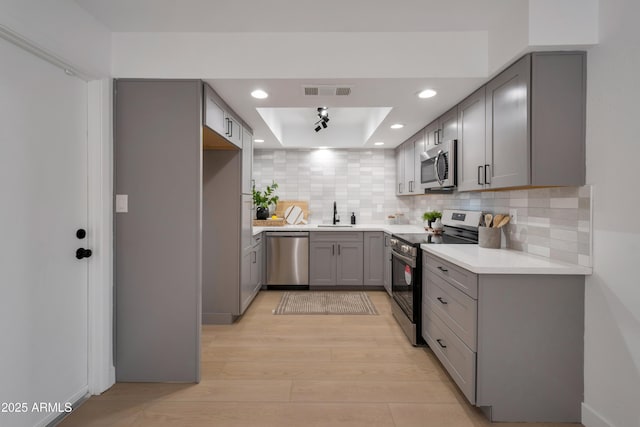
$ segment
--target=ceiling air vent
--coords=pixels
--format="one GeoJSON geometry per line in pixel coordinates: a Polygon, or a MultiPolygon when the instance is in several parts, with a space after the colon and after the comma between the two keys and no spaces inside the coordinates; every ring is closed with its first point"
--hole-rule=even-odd
{"type": "Polygon", "coordinates": [[[341,86],[327,85],[315,85],[313,86],[303,86],[304,96],[349,96],[351,93],[351,87],[342,85],[341,86]]]}
{"type": "Polygon", "coordinates": [[[317,96],[319,93],[319,91],[317,87],[304,87],[304,95],[307,96],[317,96]]]}

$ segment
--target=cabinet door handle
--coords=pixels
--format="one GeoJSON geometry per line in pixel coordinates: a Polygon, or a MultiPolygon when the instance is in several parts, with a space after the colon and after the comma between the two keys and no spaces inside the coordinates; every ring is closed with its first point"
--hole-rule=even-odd
{"type": "Polygon", "coordinates": [[[254,265],[257,261],[257,255],[255,251],[251,253],[253,257],[252,263],[254,263],[254,265]]]}
{"type": "Polygon", "coordinates": [[[485,183],[481,182],[481,175],[483,167],[481,164],[479,167],[478,165],[477,180],[478,185],[482,185],[485,183]]]}
{"type": "Polygon", "coordinates": [[[437,299],[441,304],[446,305],[449,303],[441,298],[443,297],[437,297],[437,299]]]}
{"type": "Polygon", "coordinates": [[[443,272],[448,272],[448,269],[445,268],[441,266],[436,267],[443,272]]]}
{"type": "Polygon", "coordinates": [[[225,135],[229,136],[229,119],[227,118],[225,118],[226,122],[226,130],[225,135]]]}
{"type": "Polygon", "coordinates": [[[336,255],[335,254],[335,245],[332,245],[332,256],[336,255]]]}
{"type": "Polygon", "coordinates": [[[447,346],[442,343],[442,339],[437,339],[436,342],[443,348],[447,348],[447,346]]]}
{"type": "Polygon", "coordinates": [[[341,253],[341,246],[342,245],[338,244],[338,254],[340,257],[341,253]]]}
{"type": "Polygon", "coordinates": [[[484,167],[484,178],[485,184],[491,184],[490,180],[488,178],[490,175],[490,165],[488,164],[487,163],[484,167]],[[487,173],[487,171],[489,171],[489,176],[487,173]]]}

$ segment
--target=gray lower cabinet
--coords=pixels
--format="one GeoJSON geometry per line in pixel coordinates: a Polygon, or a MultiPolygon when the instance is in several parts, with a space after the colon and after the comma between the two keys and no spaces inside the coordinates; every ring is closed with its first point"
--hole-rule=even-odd
{"type": "Polygon", "coordinates": [[[384,237],[384,259],[383,263],[384,275],[384,287],[390,297],[392,294],[391,284],[392,282],[392,268],[391,270],[392,262],[392,253],[390,241],[391,235],[385,232],[384,237]]]}
{"type": "Polygon", "coordinates": [[[434,353],[470,402],[482,408],[492,421],[513,422],[580,422],[583,396],[584,276],[567,275],[497,275],[483,274],[477,275],[439,257],[423,252],[423,336],[434,353]]]}
{"type": "Polygon", "coordinates": [[[260,289],[262,284],[263,254],[263,245],[261,237],[257,237],[255,244],[243,252],[243,259],[241,264],[240,313],[244,313],[260,289]]]}
{"type": "Polygon", "coordinates": [[[311,232],[310,237],[309,272],[309,286],[363,286],[363,265],[364,249],[362,232],[311,232]]]}
{"type": "Polygon", "coordinates": [[[385,271],[384,265],[385,257],[385,232],[364,232],[364,278],[363,285],[369,287],[384,287],[385,271]]]}

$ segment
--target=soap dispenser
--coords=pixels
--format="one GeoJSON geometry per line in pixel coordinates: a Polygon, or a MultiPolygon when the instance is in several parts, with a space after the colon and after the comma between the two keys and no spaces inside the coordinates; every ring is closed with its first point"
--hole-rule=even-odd
{"type": "Polygon", "coordinates": [[[351,219],[351,224],[354,225],[356,224],[356,217],[354,212],[352,212],[351,219]]]}

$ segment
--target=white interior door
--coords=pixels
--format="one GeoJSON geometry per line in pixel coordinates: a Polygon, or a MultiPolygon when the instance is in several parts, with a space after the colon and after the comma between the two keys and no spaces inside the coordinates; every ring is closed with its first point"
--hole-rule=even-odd
{"type": "Polygon", "coordinates": [[[0,401],[3,405],[0,414],[0,425],[17,427],[43,425],[57,416],[67,402],[72,402],[87,393],[88,363],[87,332],[87,275],[89,259],[77,260],[75,254],[78,248],[87,248],[88,237],[81,240],[76,237],[76,229],[87,228],[87,83],[75,77],[66,75],[62,70],[0,38],[0,196],[0,319],[0,401]],[[51,403],[42,411],[34,411],[34,404],[51,403]]]}

